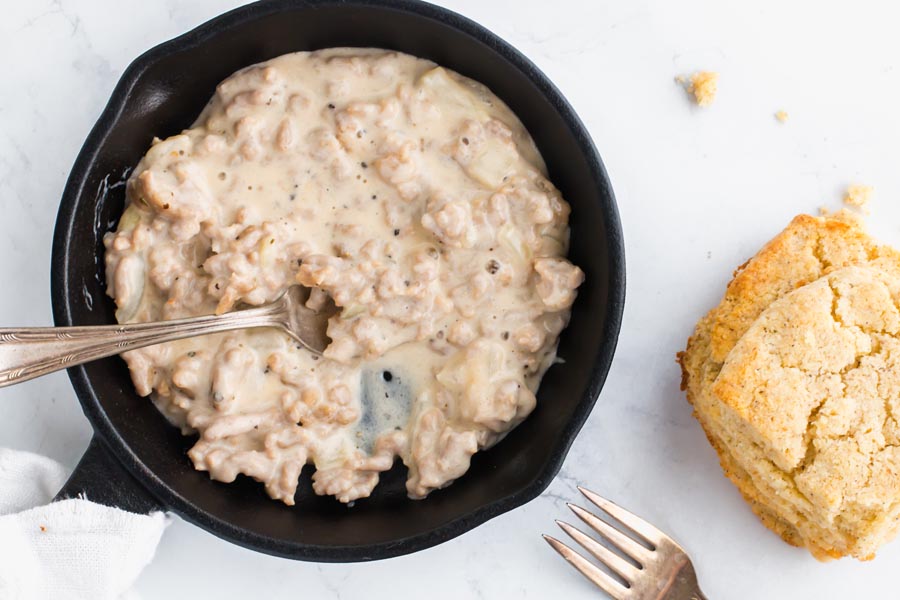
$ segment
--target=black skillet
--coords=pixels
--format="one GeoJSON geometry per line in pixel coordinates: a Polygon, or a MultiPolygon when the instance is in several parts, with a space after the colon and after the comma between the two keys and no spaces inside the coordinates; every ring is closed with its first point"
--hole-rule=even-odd
{"type": "Polygon", "coordinates": [[[620,327],[625,289],[622,233],[612,189],[586,129],[557,89],[531,62],[488,30],[450,11],[411,0],[267,0],[236,9],[143,54],[128,67],[76,159],[61,201],[54,238],[51,295],[56,326],[114,323],[113,305],[105,295],[101,237],[114,226],[125,201],[121,182],[147,149],[153,136],[170,136],[189,126],[213,93],[217,83],[239,68],[289,52],[341,46],[390,48],[430,59],[487,85],[515,111],[532,134],[549,167],[550,177],[573,207],[570,259],[587,273],[558,352],[565,361],[551,368],[541,385],[535,412],[495,447],[475,456],[470,470],[454,484],[420,502],[407,499],[404,488],[405,471],[399,464],[383,477],[373,496],[350,507],[310,493],[310,468],[304,470],[293,509],[268,499],[261,485],[243,476],[231,485],[211,481],[205,473],[195,471],[185,453],[194,442],[169,425],[146,398],[137,397],[123,361],[116,357],[69,369],[72,384],[95,433],[87,451],[59,497],[85,493],[89,499],[139,512],[166,509],[229,541],[262,552],[302,560],[345,562],[381,559],[421,550],[459,535],[538,496],[556,475],[571,443],[590,412],[607,375],[620,327]]]}

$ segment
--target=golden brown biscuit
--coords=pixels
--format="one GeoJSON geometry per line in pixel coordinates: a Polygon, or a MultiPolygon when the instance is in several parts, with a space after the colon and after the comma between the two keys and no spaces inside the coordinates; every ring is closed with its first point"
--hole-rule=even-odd
{"type": "MultiPolygon", "coordinates": [[[[846,496],[846,485],[870,466],[863,460],[870,457],[874,472],[891,473],[891,451],[875,454],[881,439],[866,438],[861,452],[850,452],[850,442],[813,435],[814,429],[841,421],[827,418],[831,411],[843,406],[845,420],[852,410],[874,423],[882,416],[875,405],[885,406],[881,392],[868,395],[866,402],[848,401],[841,373],[847,365],[834,366],[872,344],[884,347],[894,342],[890,328],[878,339],[839,325],[831,316],[837,290],[845,288],[853,315],[867,314],[872,322],[887,318],[888,312],[875,313],[877,307],[887,307],[900,281],[900,254],[872,242],[857,225],[839,220],[802,215],[737,271],[721,304],[699,322],[685,352],[678,355],[683,368],[683,387],[726,472],[764,523],[790,543],[806,545],[818,559],[850,554],[866,559],[883,540],[892,534],[890,497],[875,515],[870,499],[890,496],[889,478],[871,477],[866,502],[846,496]],[[816,282],[776,306],[775,302],[808,282],[816,282]],[[838,270],[848,265],[863,265],[862,269],[838,270]],[[810,455],[820,452],[823,459],[814,461],[810,455]],[[756,325],[765,313],[765,325],[756,325]],[[810,343],[819,334],[821,342],[810,343]]],[[[848,372],[851,381],[868,381],[858,368],[848,372]]],[[[886,356],[865,358],[871,369],[886,356]]],[[[882,428],[893,430],[896,424],[881,418],[882,428]]],[[[888,379],[881,377],[882,392],[888,379]]]]}

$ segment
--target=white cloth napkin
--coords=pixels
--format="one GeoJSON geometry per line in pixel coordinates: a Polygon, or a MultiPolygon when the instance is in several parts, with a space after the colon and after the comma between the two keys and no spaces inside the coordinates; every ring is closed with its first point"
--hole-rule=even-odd
{"type": "Polygon", "coordinates": [[[152,558],[168,520],[162,512],[143,515],[97,504],[85,499],[71,499],[49,503],[68,478],[65,469],[55,461],[30,453],[0,448],[0,600],[118,600],[137,597],[129,591],[139,574],[152,558]]]}

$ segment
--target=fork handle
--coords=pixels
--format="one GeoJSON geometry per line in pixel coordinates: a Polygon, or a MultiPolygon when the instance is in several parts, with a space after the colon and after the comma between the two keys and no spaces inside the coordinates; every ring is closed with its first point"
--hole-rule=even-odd
{"type": "Polygon", "coordinates": [[[284,322],[283,307],[277,304],[223,314],[156,322],[119,325],[29,328],[0,328],[0,388],[29,380],[54,371],[150,345],[191,337],[245,328],[282,326],[284,322]]]}

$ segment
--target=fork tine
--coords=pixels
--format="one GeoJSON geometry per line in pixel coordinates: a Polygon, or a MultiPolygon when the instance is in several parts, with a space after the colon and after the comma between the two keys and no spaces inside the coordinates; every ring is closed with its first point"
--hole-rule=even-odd
{"type": "Polygon", "coordinates": [[[590,501],[616,519],[638,534],[653,545],[658,546],[667,536],[662,532],[651,524],[614,503],[585,488],[578,486],[578,490],[590,501]]]}
{"type": "Polygon", "coordinates": [[[555,522],[571,537],[580,545],[598,560],[620,576],[630,584],[634,582],[640,571],[630,563],[595,540],[569,524],[558,520],[555,522]]]}
{"type": "Polygon", "coordinates": [[[651,551],[645,547],[596,516],[582,508],[568,502],[567,505],[578,517],[599,534],[605,538],[620,550],[643,566],[650,559],[651,551]]]}
{"type": "Polygon", "coordinates": [[[615,600],[626,600],[630,595],[630,590],[617,582],[610,576],[573,550],[552,536],[544,534],[543,536],[550,546],[555,550],[580,573],[605,592],[615,600]]]}

